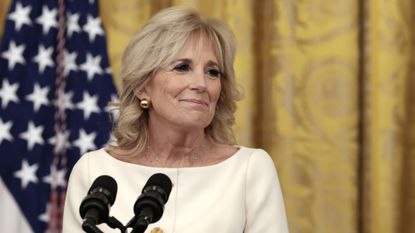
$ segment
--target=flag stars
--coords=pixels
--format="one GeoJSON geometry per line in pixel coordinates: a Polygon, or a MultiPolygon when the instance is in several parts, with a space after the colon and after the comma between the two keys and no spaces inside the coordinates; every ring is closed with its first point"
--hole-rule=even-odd
{"type": "Polygon", "coordinates": [[[51,207],[50,204],[47,204],[46,211],[40,215],[38,216],[38,220],[46,223],[49,223],[51,207]]]}
{"type": "Polygon", "coordinates": [[[1,54],[1,58],[2,57],[7,60],[8,60],[8,69],[11,70],[14,68],[17,63],[19,63],[23,65],[25,64],[25,60],[23,56],[23,53],[25,49],[25,45],[23,44],[22,44],[19,46],[18,47],[14,41],[11,41],[9,45],[9,49],[1,54]]]}
{"type": "Polygon", "coordinates": [[[80,69],[86,72],[87,73],[87,77],[89,81],[93,81],[92,80],[95,74],[103,75],[103,71],[100,65],[100,63],[102,58],[99,54],[95,57],[94,57],[89,53],[88,53],[86,58],[86,62],[82,64],[81,63],[80,69]]]}
{"type": "Polygon", "coordinates": [[[64,75],[66,78],[71,71],[76,71],[78,68],[76,63],[77,53],[75,52],[69,53],[68,51],[64,50],[64,75]]]}
{"type": "Polygon", "coordinates": [[[31,120],[28,124],[28,126],[27,131],[20,134],[20,138],[21,138],[27,141],[28,149],[30,151],[32,150],[35,144],[44,144],[44,139],[43,141],[42,135],[44,128],[44,127],[40,125],[41,126],[36,127],[34,123],[31,120]]]}
{"type": "Polygon", "coordinates": [[[84,129],[81,129],[79,132],[79,138],[75,141],[72,143],[80,149],[80,153],[81,155],[87,152],[87,151],[95,149],[96,147],[94,143],[94,141],[97,135],[95,132],[93,132],[89,134],[86,133],[84,129]]]}
{"type": "Polygon", "coordinates": [[[72,37],[72,34],[75,32],[80,33],[81,29],[78,22],[79,20],[80,14],[78,13],[73,14],[69,13],[67,15],[67,20],[66,24],[67,28],[67,35],[68,37],[72,37]]]}
{"type": "Polygon", "coordinates": [[[54,63],[52,59],[53,47],[50,47],[46,49],[43,45],[40,45],[39,48],[38,53],[33,59],[37,64],[38,62],[39,72],[42,74],[47,66],[52,67],[53,67],[54,63]]]}
{"type": "Polygon", "coordinates": [[[68,147],[69,149],[69,131],[59,131],[55,136],[49,139],[48,142],[54,146],[54,153],[56,154],[65,151],[68,147]]]}
{"type": "Polygon", "coordinates": [[[42,104],[43,105],[47,106],[49,103],[48,97],[47,96],[49,91],[49,87],[45,86],[44,88],[41,88],[39,84],[36,83],[34,87],[34,89],[32,93],[26,96],[26,100],[30,101],[33,103],[33,107],[35,112],[39,111],[39,110],[42,104]]]}
{"type": "Polygon", "coordinates": [[[93,42],[95,39],[97,35],[99,35],[103,36],[104,34],[104,32],[101,26],[101,21],[99,17],[94,18],[90,15],[88,15],[87,18],[87,23],[83,26],[83,30],[88,33],[90,42],[93,42]]]}
{"type": "Polygon", "coordinates": [[[21,181],[21,187],[22,189],[26,189],[26,188],[30,182],[35,183],[39,182],[38,181],[36,174],[35,174],[38,168],[38,164],[35,164],[29,165],[28,161],[25,159],[23,159],[21,169],[17,171],[14,173],[14,177],[19,178],[21,181]]]}
{"type": "Polygon", "coordinates": [[[58,95],[58,99],[57,99],[55,104],[58,109],[62,112],[66,110],[66,109],[70,110],[74,109],[74,105],[72,101],[73,93],[74,92],[70,91],[69,92],[58,95]]]}
{"type": "Polygon", "coordinates": [[[90,115],[93,113],[99,113],[100,111],[100,109],[97,104],[98,100],[98,96],[92,96],[90,95],[86,92],[84,92],[83,96],[83,100],[77,104],[77,108],[83,110],[85,119],[89,119],[90,115]]]}
{"type": "Polygon", "coordinates": [[[18,103],[19,101],[19,100],[16,93],[19,86],[18,83],[15,83],[11,85],[7,79],[4,79],[2,84],[2,88],[0,90],[1,105],[3,109],[6,108],[9,103],[12,102],[18,103]]]}
{"type": "Polygon", "coordinates": [[[30,5],[23,7],[21,3],[19,2],[17,2],[15,10],[11,13],[9,14],[8,19],[14,21],[16,31],[20,31],[23,25],[28,25],[28,26],[32,24],[29,15],[32,9],[30,5]]]}
{"type": "Polygon", "coordinates": [[[49,30],[53,27],[57,28],[58,24],[56,17],[57,19],[57,9],[49,10],[50,9],[46,6],[43,6],[42,11],[42,15],[40,16],[36,19],[36,22],[42,25],[43,33],[43,34],[47,34],[49,30]]]}
{"type": "Polygon", "coordinates": [[[0,119],[0,144],[4,141],[2,140],[12,141],[13,139],[12,134],[11,136],[10,130],[13,124],[12,125],[12,121],[7,122],[3,122],[1,118],[0,119]]]}
{"type": "Polygon", "coordinates": [[[52,189],[56,189],[58,187],[62,187],[62,188],[66,187],[66,183],[65,179],[66,171],[65,169],[57,170],[56,167],[52,166],[51,171],[49,175],[44,177],[43,180],[43,182],[50,184],[50,185],[52,189]]]}
{"type": "MultiPolygon", "coordinates": [[[[25,221],[37,224],[46,229],[55,216],[53,203],[47,205],[49,198],[32,198],[41,195],[63,194],[67,186],[67,179],[73,164],[64,162],[71,156],[79,157],[78,152],[85,153],[105,144],[109,133],[104,125],[108,115],[104,109],[105,103],[116,90],[109,75],[111,71],[108,62],[102,22],[96,15],[96,1],[88,0],[95,5],[88,6],[88,1],[80,1],[75,12],[68,8],[66,12],[59,11],[54,1],[44,1],[35,7],[27,1],[17,0],[12,6],[11,11],[6,18],[9,30],[4,35],[6,40],[0,51],[0,142],[1,154],[10,154],[9,162],[2,164],[3,168],[9,164],[10,174],[3,178],[9,178],[4,184],[14,193],[17,204],[25,206],[20,212],[22,218],[27,217],[25,221]],[[63,27],[64,46],[54,46],[58,42],[55,34],[62,25],[63,27]],[[69,80],[57,89],[54,83],[56,72],[69,80]],[[58,154],[60,158],[57,164],[49,159],[58,154]],[[24,205],[29,201],[36,201],[35,210],[32,205],[24,205]],[[98,94],[94,89],[98,84],[102,90],[98,94]],[[65,14],[64,22],[59,21],[60,14],[65,14]],[[57,53],[61,68],[57,72],[57,53]],[[91,124],[91,121],[96,121],[104,124],[91,124]]],[[[55,230],[53,223],[51,229],[55,230]]]]}

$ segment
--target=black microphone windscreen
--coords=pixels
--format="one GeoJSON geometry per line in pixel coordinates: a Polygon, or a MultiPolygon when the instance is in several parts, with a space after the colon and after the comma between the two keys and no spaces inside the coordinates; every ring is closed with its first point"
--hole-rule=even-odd
{"type": "Polygon", "coordinates": [[[108,195],[110,203],[112,206],[114,204],[115,198],[117,194],[117,184],[115,180],[111,176],[105,175],[103,175],[95,179],[88,192],[89,193],[91,193],[94,189],[98,188],[102,188],[107,190],[108,191],[110,195],[108,195]]]}
{"type": "Polygon", "coordinates": [[[169,177],[164,174],[160,173],[155,173],[157,174],[152,175],[147,182],[144,187],[143,190],[147,187],[152,186],[158,186],[164,190],[166,192],[167,196],[168,197],[169,197],[172,187],[172,183],[169,177]]]}

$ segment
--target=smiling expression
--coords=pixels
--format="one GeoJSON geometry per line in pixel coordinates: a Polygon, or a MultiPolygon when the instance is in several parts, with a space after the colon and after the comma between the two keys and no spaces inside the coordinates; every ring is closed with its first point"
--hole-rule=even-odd
{"type": "Polygon", "coordinates": [[[203,128],[207,127],[211,122],[215,114],[216,105],[220,95],[221,89],[221,74],[216,55],[210,41],[204,38],[202,43],[193,37],[190,42],[177,56],[168,66],[156,72],[154,76],[146,86],[143,91],[139,91],[137,95],[139,99],[148,98],[151,100],[151,106],[149,110],[150,118],[150,122],[165,126],[173,124],[182,128],[193,128],[191,127],[203,128]]]}

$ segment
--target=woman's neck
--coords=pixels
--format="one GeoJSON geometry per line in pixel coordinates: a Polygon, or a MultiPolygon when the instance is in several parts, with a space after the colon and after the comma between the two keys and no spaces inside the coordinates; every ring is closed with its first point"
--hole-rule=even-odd
{"type": "Polygon", "coordinates": [[[150,129],[148,142],[146,150],[144,151],[144,155],[148,157],[150,161],[155,161],[162,164],[180,164],[186,161],[189,161],[197,159],[204,153],[206,148],[209,144],[209,140],[207,139],[203,130],[197,130],[185,132],[184,131],[168,130],[169,129],[161,130],[156,130],[154,131],[150,129]]]}

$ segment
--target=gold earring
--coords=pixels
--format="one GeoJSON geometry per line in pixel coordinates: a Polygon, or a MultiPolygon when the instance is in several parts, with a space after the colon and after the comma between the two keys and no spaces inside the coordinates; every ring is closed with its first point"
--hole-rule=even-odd
{"type": "Polygon", "coordinates": [[[150,101],[147,99],[142,99],[140,102],[140,107],[144,109],[148,109],[150,105],[150,101]]]}

